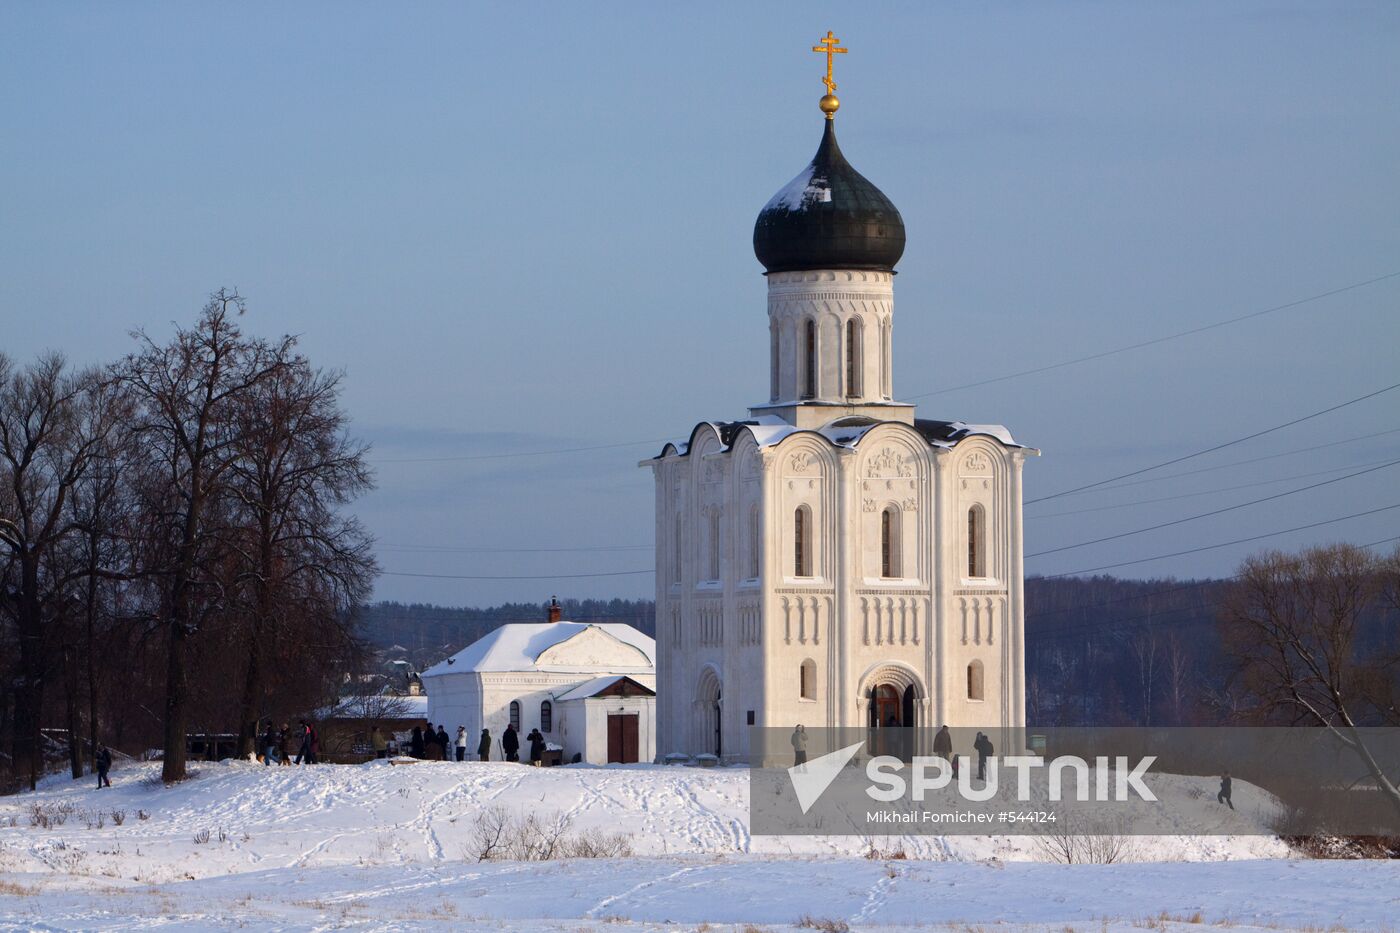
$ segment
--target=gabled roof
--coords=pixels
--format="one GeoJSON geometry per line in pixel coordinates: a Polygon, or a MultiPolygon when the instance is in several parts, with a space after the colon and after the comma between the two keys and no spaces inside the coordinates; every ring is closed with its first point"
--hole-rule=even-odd
{"type": "Polygon", "coordinates": [[[501,626],[457,653],[421,673],[424,679],[444,674],[476,672],[524,672],[537,671],[595,673],[599,670],[625,670],[649,673],[655,668],[655,641],[630,625],[619,623],[586,623],[561,621],[542,623],[514,623],[501,626]],[[573,664],[562,658],[540,660],[546,654],[560,655],[550,650],[581,636],[597,636],[616,648],[616,657],[623,660],[591,664],[573,664]]]}
{"type": "Polygon", "coordinates": [[[605,695],[622,695],[624,690],[629,691],[630,695],[647,696],[655,696],[654,684],[649,685],[646,681],[655,679],[640,675],[636,678],[626,675],[611,675],[594,678],[578,685],[555,697],[556,703],[605,695]]]}

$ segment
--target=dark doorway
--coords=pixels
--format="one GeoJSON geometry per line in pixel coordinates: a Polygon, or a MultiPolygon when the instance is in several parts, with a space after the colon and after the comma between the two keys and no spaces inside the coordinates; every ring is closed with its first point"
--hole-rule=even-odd
{"type": "Polygon", "coordinates": [[[608,719],[608,763],[636,763],[639,759],[639,716],[635,712],[625,714],[609,714],[608,719]]]}

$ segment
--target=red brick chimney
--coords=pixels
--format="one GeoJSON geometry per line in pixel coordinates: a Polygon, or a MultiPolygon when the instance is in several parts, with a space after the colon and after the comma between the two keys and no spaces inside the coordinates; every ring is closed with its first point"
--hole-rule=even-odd
{"type": "Polygon", "coordinates": [[[552,623],[560,621],[561,615],[561,607],[556,598],[552,596],[551,601],[548,607],[548,621],[552,623]]]}

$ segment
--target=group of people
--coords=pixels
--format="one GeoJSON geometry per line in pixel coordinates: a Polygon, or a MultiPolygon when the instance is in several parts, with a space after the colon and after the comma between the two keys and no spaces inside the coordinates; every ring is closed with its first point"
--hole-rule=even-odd
{"type": "Polygon", "coordinates": [[[273,720],[268,720],[261,738],[262,753],[259,758],[267,767],[276,764],[284,766],[318,763],[320,754],[320,738],[314,724],[302,719],[295,731],[285,722],[278,728],[273,720]],[[293,759],[293,747],[297,752],[293,759]]]}
{"type": "MultiPolygon", "coordinates": [[[[450,738],[443,723],[435,728],[430,722],[421,726],[415,726],[411,733],[409,752],[412,757],[424,760],[452,760],[451,752],[455,750],[455,760],[461,762],[466,760],[469,744],[469,739],[465,726],[458,726],[454,738],[450,738]]],[[[514,725],[510,723],[501,736],[499,742],[502,760],[510,762],[520,762],[521,739],[514,725]]],[[[542,763],[548,742],[536,727],[526,737],[530,764],[538,766],[542,763]]],[[[494,741],[488,728],[483,728],[476,744],[477,760],[484,762],[491,760],[494,741]]],[[[385,757],[386,743],[376,727],[371,736],[377,757],[385,757]]]]}

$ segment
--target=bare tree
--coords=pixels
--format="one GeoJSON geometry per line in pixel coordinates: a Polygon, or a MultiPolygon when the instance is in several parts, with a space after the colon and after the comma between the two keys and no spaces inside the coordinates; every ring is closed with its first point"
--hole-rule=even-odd
{"type": "Polygon", "coordinates": [[[228,471],[238,452],[243,424],[235,415],[243,397],[284,368],[293,340],[287,337],[275,344],[244,337],[234,320],[245,308],[236,292],[221,290],[211,297],[194,329],[179,328],[170,342],[160,345],[142,332],[135,335],[141,347],[125,359],[119,370],[139,409],[135,424],[148,469],[144,478],[145,518],[144,570],[156,584],[159,616],[167,639],[163,779],[168,782],[185,778],[187,717],[189,697],[187,650],[207,617],[227,607],[225,538],[214,519],[228,471]]]}
{"type": "Polygon", "coordinates": [[[1154,689],[1157,678],[1158,640],[1155,631],[1151,628],[1149,623],[1138,630],[1129,640],[1128,644],[1136,667],[1140,706],[1139,721],[1141,725],[1151,726],[1154,703],[1154,689]]]}
{"type": "Polygon", "coordinates": [[[230,540],[243,568],[238,580],[249,618],[244,685],[240,716],[240,756],[253,752],[266,688],[269,641],[276,639],[305,651],[315,642],[304,623],[318,620],[335,628],[346,620],[349,608],[368,596],[375,569],[368,536],[356,520],[337,510],[373,485],[364,457],[367,447],[346,437],[347,418],[338,403],[340,374],[315,371],[302,357],[294,357],[238,399],[234,409],[237,441],[227,486],[237,527],[230,540]]]}
{"type": "Polygon", "coordinates": [[[1245,560],[1221,614],[1227,648],[1237,661],[1242,685],[1256,703],[1256,713],[1262,718],[1323,726],[1357,755],[1385,798],[1400,811],[1400,791],[1369,751],[1358,728],[1363,725],[1395,723],[1394,690],[1398,669],[1395,653],[1384,648],[1385,643],[1364,637],[1366,624],[1388,609],[1393,627],[1394,606],[1387,606],[1387,594],[1392,591],[1395,560],[1384,561],[1363,548],[1341,544],[1308,549],[1298,554],[1269,552],[1245,560]]]}
{"type": "Polygon", "coordinates": [[[0,544],[5,559],[0,566],[0,609],[13,620],[18,640],[19,675],[15,683],[12,758],[14,770],[34,787],[41,767],[39,729],[46,677],[53,664],[55,620],[71,609],[69,588],[83,573],[67,564],[64,547],[78,531],[67,511],[68,500],[118,425],[109,410],[91,408],[103,376],[96,371],[68,372],[62,355],[50,354],[19,371],[0,354],[0,544]]]}
{"type": "Polygon", "coordinates": [[[1172,713],[1172,725],[1181,726],[1186,724],[1186,708],[1193,672],[1193,659],[1181,635],[1176,631],[1170,631],[1166,637],[1164,651],[1166,686],[1167,697],[1172,713]]]}

